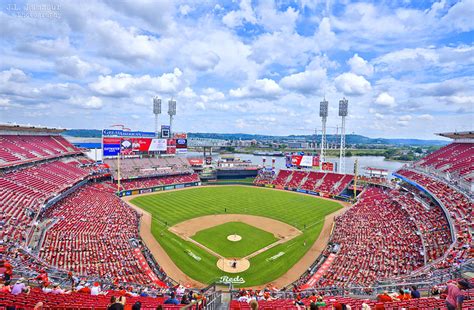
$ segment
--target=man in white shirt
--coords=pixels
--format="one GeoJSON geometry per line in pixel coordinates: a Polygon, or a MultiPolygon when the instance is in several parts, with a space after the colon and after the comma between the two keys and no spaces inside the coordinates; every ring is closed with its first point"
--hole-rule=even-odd
{"type": "Polygon", "coordinates": [[[95,282],[92,288],[91,289],[91,295],[96,296],[100,294],[101,290],[101,288],[98,282],[95,282]]]}

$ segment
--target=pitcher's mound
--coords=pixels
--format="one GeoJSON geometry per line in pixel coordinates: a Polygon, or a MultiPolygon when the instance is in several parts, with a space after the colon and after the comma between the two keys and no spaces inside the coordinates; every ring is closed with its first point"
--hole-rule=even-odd
{"type": "Polygon", "coordinates": [[[241,236],[236,234],[232,234],[232,235],[227,236],[227,238],[229,241],[236,242],[241,240],[242,238],[241,236]]]}
{"type": "Polygon", "coordinates": [[[243,258],[239,259],[234,259],[220,258],[217,263],[217,267],[222,270],[229,273],[238,273],[242,272],[246,270],[250,267],[250,262],[246,259],[243,258]]]}

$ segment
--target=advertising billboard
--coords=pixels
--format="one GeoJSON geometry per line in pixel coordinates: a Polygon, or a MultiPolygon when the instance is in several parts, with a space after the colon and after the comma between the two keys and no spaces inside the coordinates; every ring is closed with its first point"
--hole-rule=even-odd
{"type": "Polygon", "coordinates": [[[187,133],[174,133],[173,136],[174,139],[187,139],[187,133]]]}
{"type": "Polygon", "coordinates": [[[321,166],[321,169],[325,171],[334,171],[334,164],[330,162],[323,162],[321,166]]]}
{"type": "Polygon", "coordinates": [[[120,151],[121,139],[119,138],[103,138],[103,156],[114,156],[118,155],[120,151]]]}
{"type": "Polygon", "coordinates": [[[187,149],[187,139],[177,139],[175,140],[176,148],[179,149],[187,149]]]}
{"type": "Polygon", "coordinates": [[[318,156],[304,155],[292,155],[291,158],[291,164],[292,166],[303,167],[308,167],[319,166],[319,158],[318,156]]]}
{"type": "Polygon", "coordinates": [[[161,128],[161,137],[164,138],[170,138],[170,126],[166,125],[162,125],[161,128]]]}
{"type": "Polygon", "coordinates": [[[138,153],[155,152],[166,152],[169,144],[168,139],[157,139],[154,132],[132,131],[127,131],[111,129],[104,129],[102,132],[103,156],[117,156],[118,154],[127,155],[133,155],[138,153]]]}
{"type": "Polygon", "coordinates": [[[167,149],[167,140],[165,139],[152,139],[150,145],[148,149],[150,151],[166,151],[167,149]]]}

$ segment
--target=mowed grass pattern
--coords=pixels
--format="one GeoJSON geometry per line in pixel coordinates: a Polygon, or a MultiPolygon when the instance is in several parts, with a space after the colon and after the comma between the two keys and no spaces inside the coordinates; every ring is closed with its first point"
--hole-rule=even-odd
{"type": "Polygon", "coordinates": [[[260,285],[277,279],[296,263],[307,252],[318,236],[323,226],[325,216],[341,208],[339,203],[310,196],[284,191],[253,187],[241,186],[218,186],[214,187],[201,187],[137,197],[130,201],[137,206],[151,213],[153,217],[152,226],[152,233],[180,269],[194,279],[203,283],[212,283],[224,275],[233,276],[237,274],[227,274],[216,267],[217,259],[206,251],[191,242],[186,241],[168,231],[168,227],[180,222],[193,218],[206,215],[231,213],[256,215],[276,219],[291,225],[301,230],[303,234],[287,242],[277,246],[252,258],[250,268],[238,275],[244,278],[245,282],[242,286],[260,285]],[[273,261],[271,257],[281,252],[286,253],[273,261]],[[189,251],[202,259],[198,260],[189,255],[189,251]]]}
{"type": "Polygon", "coordinates": [[[219,254],[227,258],[242,258],[266,246],[279,240],[273,234],[250,225],[240,222],[230,222],[203,230],[198,232],[193,236],[191,238],[219,254]],[[239,241],[231,241],[226,238],[235,233],[243,238],[239,241]]]}

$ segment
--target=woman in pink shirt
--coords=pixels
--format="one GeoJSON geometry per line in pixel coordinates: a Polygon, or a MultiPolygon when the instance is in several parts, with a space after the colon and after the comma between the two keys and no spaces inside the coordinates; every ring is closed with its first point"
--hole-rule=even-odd
{"type": "Polygon", "coordinates": [[[470,283],[465,280],[461,280],[457,282],[459,283],[449,283],[447,286],[447,294],[446,303],[448,310],[461,310],[464,299],[464,296],[462,290],[468,289],[470,287],[470,283]]]}

